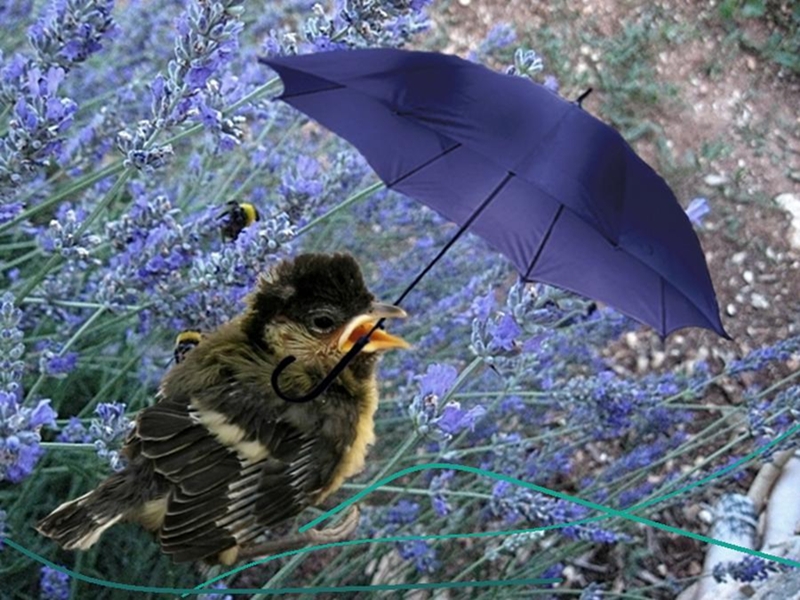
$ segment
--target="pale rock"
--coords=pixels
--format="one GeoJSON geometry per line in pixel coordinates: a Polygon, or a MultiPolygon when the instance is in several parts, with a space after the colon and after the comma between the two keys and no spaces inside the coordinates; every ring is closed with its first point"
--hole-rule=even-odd
{"type": "Polygon", "coordinates": [[[733,255],[731,259],[732,263],[737,265],[742,264],[747,257],[747,253],[746,251],[742,251],[733,255]]]}
{"type": "Polygon", "coordinates": [[[795,248],[800,249],[800,197],[792,193],[782,193],[775,198],[775,202],[784,210],[790,214],[792,220],[791,225],[792,229],[790,243],[795,248]]]}
{"type": "Polygon", "coordinates": [[[769,303],[763,295],[759,293],[752,293],[751,296],[751,304],[754,308],[759,309],[764,309],[769,308],[769,303]]]}
{"type": "Polygon", "coordinates": [[[712,187],[719,187],[723,185],[728,182],[728,177],[722,174],[709,174],[704,177],[704,182],[708,185],[712,187]]]}

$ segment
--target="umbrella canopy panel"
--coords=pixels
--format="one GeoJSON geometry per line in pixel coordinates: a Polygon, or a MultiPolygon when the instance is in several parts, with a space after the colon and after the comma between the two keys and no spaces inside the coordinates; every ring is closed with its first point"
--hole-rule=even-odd
{"type": "Polygon", "coordinates": [[[456,223],[463,224],[490,198],[492,199],[469,228],[509,258],[525,279],[546,282],[605,302],[654,328],[663,336],[685,326],[707,327],[725,336],[719,317],[716,299],[700,245],[689,221],[667,184],[637,155],[616,131],[547,89],[522,78],[503,75],[450,55],[373,48],[265,60],[284,80],[283,99],[355,145],[387,186],[421,201],[456,223]]]}

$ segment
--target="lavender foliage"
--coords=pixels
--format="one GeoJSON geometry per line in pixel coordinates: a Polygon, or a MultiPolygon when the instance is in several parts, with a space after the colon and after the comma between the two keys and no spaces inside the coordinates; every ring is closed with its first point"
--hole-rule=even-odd
{"type": "MultiPolygon", "coordinates": [[[[424,48],[444,41],[424,37],[434,5],[426,0],[287,0],[254,6],[233,0],[151,3],[142,1],[54,0],[44,3],[16,2],[0,5],[0,18],[10,31],[0,43],[0,275],[5,292],[0,303],[0,481],[0,542],[6,525],[28,547],[56,556],[30,529],[34,519],[125,464],[120,451],[135,412],[154,401],[159,380],[169,366],[175,332],[185,329],[209,331],[238,313],[259,275],[279,260],[306,251],[350,251],[360,260],[370,286],[382,300],[391,301],[454,234],[455,225],[410,199],[383,189],[331,217],[323,215],[376,180],[363,157],[283,104],[271,101],[281,86],[256,57],[380,46],[424,48]],[[221,214],[230,203],[251,202],[261,216],[236,236],[226,235],[221,214]],[[102,459],[96,473],[86,467],[93,450],[102,459]]],[[[715,368],[701,363],[633,375],[610,357],[636,325],[612,309],[547,285],[522,283],[510,265],[473,234],[465,235],[402,304],[412,318],[391,328],[414,343],[412,351],[387,354],[381,365],[377,442],[350,493],[375,477],[426,462],[476,467],[620,508],[651,500],[728,462],[693,464],[696,421],[716,382],[798,359],[799,337],[786,339],[715,368]]],[[[469,542],[416,540],[347,548],[328,570],[285,567],[303,585],[337,585],[445,580],[459,575],[492,578],[500,568],[507,577],[561,577],[571,553],[621,544],[642,546],[641,530],[623,521],[571,524],[594,513],[578,505],[507,483],[446,468],[408,475],[363,501],[361,531],[370,536],[424,535],[549,527],[547,531],[469,542]]],[[[85,569],[127,582],[190,587],[198,583],[195,571],[164,562],[148,533],[113,529],[104,535],[99,552],[83,555],[85,569]]],[[[764,443],[792,427],[798,417],[798,384],[791,379],[775,389],[750,385],[736,409],[750,426],[742,441],[764,443]]],[[[523,31],[498,23],[469,54],[471,59],[559,90],[544,56],[524,46],[523,31]]],[[[92,594],[83,582],[68,582],[59,572],[42,569],[8,573],[8,586],[26,597],[60,598],[73,585],[80,597],[92,594]]],[[[709,207],[699,198],[686,211],[698,227],[709,207]]],[[[764,565],[751,564],[746,571],[756,578],[764,565]]],[[[590,585],[586,598],[602,592],[590,585]]]]}
{"type": "Polygon", "coordinates": [[[47,566],[43,566],[40,571],[40,587],[39,600],[68,600],[70,596],[69,576],[67,574],[47,566]]]}

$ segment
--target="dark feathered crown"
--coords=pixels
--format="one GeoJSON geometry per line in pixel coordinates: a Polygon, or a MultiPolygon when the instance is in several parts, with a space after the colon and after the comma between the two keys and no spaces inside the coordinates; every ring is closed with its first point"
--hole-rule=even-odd
{"type": "Polygon", "coordinates": [[[251,326],[257,330],[278,314],[282,314],[294,320],[301,320],[310,310],[323,306],[335,307],[342,317],[351,317],[367,310],[374,298],[367,288],[358,264],[351,254],[339,253],[329,254],[307,253],[282,262],[261,278],[256,291],[248,298],[256,322],[251,326]]]}

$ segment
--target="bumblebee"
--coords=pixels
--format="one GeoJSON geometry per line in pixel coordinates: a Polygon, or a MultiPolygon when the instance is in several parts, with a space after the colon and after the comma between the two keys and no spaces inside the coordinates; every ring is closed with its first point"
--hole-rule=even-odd
{"type": "Polygon", "coordinates": [[[235,201],[229,201],[224,211],[219,214],[218,219],[223,221],[221,228],[222,234],[224,239],[233,241],[237,239],[242,230],[249,226],[253,223],[260,220],[260,216],[254,205],[247,203],[238,203],[235,201]]]}
{"type": "Polygon", "coordinates": [[[199,331],[193,330],[185,330],[180,332],[176,338],[175,344],[173,352],[174,362],[177,364],[183,361],[183,360],[189,352],[199,344],[202,339],[202,335],[199,331]]]}

